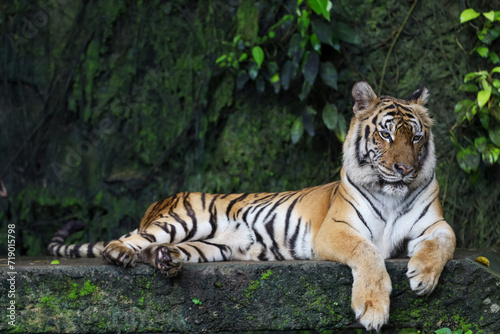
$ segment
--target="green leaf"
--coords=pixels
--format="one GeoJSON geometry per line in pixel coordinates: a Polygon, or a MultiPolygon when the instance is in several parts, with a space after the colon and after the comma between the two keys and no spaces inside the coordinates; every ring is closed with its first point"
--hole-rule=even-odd
{"type": "Polygon", "coordinates": [[[493,127],[490,127],[488,131],[489,137],[494,144],[498,147],[500,147],[500,126],[498,125],[497,125],[493,127]]]}
{"type": "Polygon", "coordinates": [[[474,101],[467,99],[466,100],[462,100],[458,102],[455,106],[454,110],[456,113],[464,109],[465,108],[470,108],[474,105],[474,101]]]}
{"type": "Polygon", "coordinates": [[[492,74],[495,73],[500,73],[500,67],[496,67],[494,68],[493,68],[491,72],[492,74]]]}
{"type": "Polygon", "coordinates": [[[330,21],[330,9],[332,5],[330,1],[326,0],[308,0],[308,3],[311,8],[316,14],[321,15],[327,20],[330,21]]]}
{"type": "Polygon", "coordinates": [[[337,21],[335,26],[333,29],[333,34],[338,37],[339,40],[344,41],[351,44],[360,44],[362,41],[360,36],[359,35],[352,27],[345,23],[340,21],[337,21]]]}
{"type": "Polygon", "coordinates": [[[477,92],[479,89],[477,85],[473,83],[469,83],[467,84],[462,84],[458,89],[462,91],[469,92],[477,92]]]}
{"type": "Polygon", "coordinates": [[[256,88],[258,93],[263,93],[265,89],[265,82],[261,75],[255,80],[256,88]]]}
{"type": "Polygon", "coordinates": [[[336,128],[335,133],[339,141],[343,143],[345,140],[346,135],[347,131],[347,126],[346,121],[343,115],[339,113],[339,115],[336,128]]]}
{"type": "Polygon", "coordinates": [[[488,111],[486,108],[481,108],[479,111],[479,118],[483,128],[487,130],[489,128],[490,118],[488,111]]]}
{"type": "Polygon", "coordinates": [[[320,75],[322,79],[325,84],[334,89],[337,90],[337,71],[333,64],[330,62],[322,62],[320,66],[320,75]]]}
{"type": "Polygon", "coordinates": [[[331,26],[327,23],[322,20],[316,19],[314,19],[310,21],[312,26],[312,31],[318,38],[321,42],[328,45],[333,46],[333,31],[331,26]]]}
{"type": "Polygon", "coordinates": [[[305,36],[310,23],[309,14],[307,11],[303,10],[300,17],[298,18],[297,23],[299,30],[301,36],[303,37],[305,36]]]}
{"type": "Polygon", "coordinates": [[[485,149],[487,145],[487,139],[484,137],[479,137],[474,140],[474,145],[476,149],[479,153],[482,153],[485,149]]]}
{"type": "Polygon", "coordinates": [[[243,53],[238,60],[240,62],[245,61],[248,57],[247,53],[243,53]]]}
{"type": "Polygon", "coordinates": [[[470,146],[465,149],[460,150],[457,154],[457,160],[461,169],[468,173],[474,171],[478,168],[480,161],[480,157],[474,147],[470,146]]]}
{"type": "Polygon", "coordinates": [[[444,328],[440,329],[434,332],[437,334],[452,334],[452,331],[448,328],[444,328]]]}
{"type": "Polygon", "coordinates": [[[60,264],[59,260],[55,260],[51,261],[50,265],[51,264],[55,265],[60,264]]]}
{"type": "Polygon", "coordinates": [[[476,51],[481,57],[486,58],[488,55],[489,51],[488,47],[484,46],[480,46],[478,47],[477,47],[476,51]]]}
{"type": "Polygon", "coordinates": [[[488,146],[484,152],[482,153],[482,157],[485,164],[485,165],[490,166],[497,162],[500,154],[500,148],[492,146],[488,146]]]}
{"type": "Polygon", "coordinates": [[[321,47],[321,43],[316,34],[313,33],[310,38],[310,41],[311,45],[316,52],[320,53],[321,47]]]}
{"type": "Polygon", "coordinates": [[[491,87],[487,82],[485,79],[482,80],[483,90],[479,91],[477,95],[477,99],[479,107],[483,107],[489,100],[491,95],[491,87]]]}
{"type": "Polygon", "coordinates": [[[304,53],[304,49],[301,42],[302,40],[301,36],[298,34],[294,34],[291,38],[289,44],[288,54],[292,59],[294,63],[294,64],[297,68],[301,62],[304,53]]]}
{"type": "Polygon", "coordinates": [[[493,22],[495,19],[495,13],[492,9],[491,11],[484,13],[483,14],[489,21],[493,22]]]}
{"type": "Polygon", "coordinates": [[[271,83],[275,83],[280,81],[280,78],[278,73],[277,73],[273,75],[270,80],[271,83]]]}
{"type": "Polygon", "coordinates": [[[304,126],[302,120],[299,118],[297,118],[294,122],[294,123],[291,130],[291,142],[294,144],[298,143],[304,131],[304,126]]]}
{"type": "Polygon", "coordinates": [[[477,72],[473,72],[466,74],[465,78],[464,79],[464,83],[466,83],[474,79],[487,78],[489,75],[490,74],[486,71],[481,71],[477,72]]]}
{"type": "Polygon", "coordinates": [[[466,112],[466,117],[470,123],[472,121],[477,112],[478,105],[473,105],[472,108],[467,109],[466,112]]]}
{"type": "Polygon", "coordinates": [[[227,57],[227,55],[223,55],[218,58],[217,59],[215,63],[218,64],[225,60],[227,57]]]}
{"type": "Polygon", "coordinates": [[[281,77],[281,84],[284,90],[288,90],[291,81],[295,76],[295,69],[292,63],[292,61],[288,60],[284,65],[282,70],[281,77]]]}
{"type": "Polygon", "coordinates": [[[322,118],[325,125],[329,130],[334,131],[337,127],[338,122],[339,118],[338,107],[334,104],[326,104],[322,112],[322,118]]]}
{"type": "Polygon", "coordinates": [[[257,78],[259,70],[257,63],[253,62],[255,61],[250,61],[248,67],[249,65],[248,71],[249,77],[253,80],[255,80],[257,78]]]}
{"type": "Polygon", "coordinates": [[[306,131],[310,136],[314,136],[315,134],[314,124],[313,120],[313,116],[317,113],[312,107],[308,106],[307,105],[306,112],[302,118],[303,123],[306,131]]]}
{"type": "Polygon", "coordinates": [[[493,41],[495,41],[500,35],[500,27],[496,26],[495,27],[488,29],[486,28],[481,31],[478,35],[478,37],[483,43],[488,45],[492,45],[493,41]]]}
{"type": "Polygon", "coordinates": [[[493,64],[495,64],[499,62],[500,62],[500,58],[495,52],[491,51],[490,51],[488,55],[490,60],[493,64]]]}
{"type": "Polygon", "coordinates": [[[472,20],[480,16],[480,13],[476,12],[474,9],[470,8],[463,11],[460,16],[460,23],[464,23],[468,21],[472,20]]]}
{"type": "Polygon", "coordinates": [[[237,90],[241,90],[249,79],[249,76],[247,72],[243,70],[240,70],[237,77],[236,82],[236,86],[237,90]]]}
{"type": "Polygon", "coordinates": [[[258,66],[258,68],[260,68],[264,60],[264,53],[261,47],[259,46],[254,46],[252,49],[252,55],[258,66]]]}
{"type": "Polygon", "coordinates": [[[302,69],[302,73],[304,77],[304,78],[311,86],[313,85],[318,73],[319,69],[319,57],[318,53],[314,52],[308,52],[306,55],[306,59],[302,69]]]}
{"type": "Polygon", "coordinates": [[[305,100],[305,99],[309,94],[312,87],[305,79],[303,82],[301,93],[299,94],[299,98],[301,101],[305,100]]]}

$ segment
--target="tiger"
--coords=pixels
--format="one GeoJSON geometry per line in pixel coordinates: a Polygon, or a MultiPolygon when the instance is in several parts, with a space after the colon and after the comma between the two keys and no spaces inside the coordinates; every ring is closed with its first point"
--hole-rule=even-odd
{"type": "Polygon", "coordinates": [[[275,193],[212,194],[186,191],[156,202],[148,208],[137,229],[116,240],[105,242],[65,245],[66,238],[84,225],[80,220],[72,221],[58,231],[48,247],[49,254],[70,257],[94,257],[101,256],[111,264],[127,267],[142,263],[152,266],[168,277],[177,276],[184,262],[314,260],[338,261],[350,267],[353,279],[351,305],[358,322],[368,330],[379,331],[389,318],[391,282],[383,260],[396,256],[410,257],[406,273],[412,290],[418,295],[428,295],[435,289],[444,266],[453,256],[456,243],[455,234],[444,218],[439,198],[439,187],[435,174],[435,150],[431,129],[433,122],[425,106],[430,95],[426,87],[417,90],[407,99],[376,95],[368,82],[358,82],[352,87],[353,115],[343,146],[343,164],[338,181],[301,190],[275,193]]]}

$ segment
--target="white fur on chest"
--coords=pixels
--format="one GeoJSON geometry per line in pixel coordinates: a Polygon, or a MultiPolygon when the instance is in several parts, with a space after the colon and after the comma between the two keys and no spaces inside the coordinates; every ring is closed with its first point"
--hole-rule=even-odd
{"type": "MultiPolygon", "coordinates": [[[[420,233],[431,223],[438,219],[433,212],[427,211],[424,208],[433,201],[433,187],[429,187],[415,190],[406,197],[387,196],[387,194],[377,193],[370,193],[366,189],[362,189],[363,193],[348,183],[347,187],[351,189],[352,196],[359,205],[358,207],[359,213],[363,216],[366,226],[362,226],[358,221],[358,230],[367,238],[371,240],[384,258],[388,258],[403,244],[405,240],[412,240],[419,237],[420,233]]],[[[427,185],[437,181],[432,180],[427,185]]]]}

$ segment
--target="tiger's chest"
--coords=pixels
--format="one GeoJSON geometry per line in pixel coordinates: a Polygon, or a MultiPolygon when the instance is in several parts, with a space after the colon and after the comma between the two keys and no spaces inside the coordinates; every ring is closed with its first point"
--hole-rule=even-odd
{"type": "Polygon", "coordinates": [[[365,233],[365,236],[370,239],[379,251],[383,258],[390,258],[396,256],[407,256],[408,251],[408,242],[417,238],[429,220],[436,219],[428,210],[427,202],[432,201],[431,197],[424,192],[418,196],[410,197],[405,200],[400,200],[387,197],[382,197],[378,198],[373,195],[369,197],[360,196],[358,200],[363,204],[360,211],[364,218],[370,233],[365,233]]]}

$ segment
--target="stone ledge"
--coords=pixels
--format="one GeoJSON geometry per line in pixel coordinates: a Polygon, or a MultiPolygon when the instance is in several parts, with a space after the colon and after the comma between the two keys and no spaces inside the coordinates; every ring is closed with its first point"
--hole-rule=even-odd
{"type": "MultiPolygon", "coordinates": [[[[290,262],[233,262],[198,264],[186,264],[182,273],[173,279],[163,277],[150,267],[143,265],[128,270],[104,264],[101,259],[58,259],[61,264],[51,265],[52,257],[18,259],[15,267],[16,299],[8,299],[11,275],[5,259],[0,259],[0,282],[2,290],[0,301],[2,311],[1,332],[46,333],[188,332],[235,332],[269,330],[336,329],[359,328],[350,307],[352,277],[347,266],[331,262],[302,261],[290,262]],[[8,325],[8,306],[11,300],[15,300],[15,326],[8,325]]],[[[389,328],[417,328],[429,333],[445,326],[453,330],[471,328],[473,332],[500,333],[500,251],[492,249],[476,251],[457,251],[455,259],[448,263],[433,294],[427,298],[418,298],[410,289],[405,274],[408,259],[387,260],[386,264],[393,283],[389,328]],[[486,256],[491,264],[489,268],[474,261],[477,256],[486,256]]]]}

